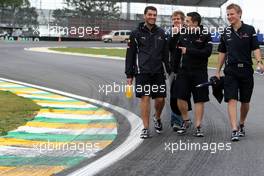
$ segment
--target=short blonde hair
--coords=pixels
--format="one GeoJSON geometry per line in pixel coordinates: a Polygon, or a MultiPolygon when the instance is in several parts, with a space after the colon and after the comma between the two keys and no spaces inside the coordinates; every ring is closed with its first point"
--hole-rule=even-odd
{"type": "Polygon", "coordinates": [[[184,21],[185,17],[185,15],[182,11],[178,10],[179,11],[175,11],[172,13],[172,17],[177,16],[179,15],[182,21],[184,21]]]}
{"type": "Polygon", "coordinates": [[[240,6],[236,4],[233,3],[229,5],[225,8],[228,10],[233,9],[235,9],[237,13],[241,13],[242,15],[242,10],[240,6]]]}

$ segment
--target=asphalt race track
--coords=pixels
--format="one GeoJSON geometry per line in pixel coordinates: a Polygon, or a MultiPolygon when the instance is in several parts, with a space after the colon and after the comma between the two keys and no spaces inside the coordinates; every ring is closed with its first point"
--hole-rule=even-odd
{"type": "MultiPolygon", "coordinates": [[[[264,175],[264,152],[263,148],[264,144],[264,120],[263,116],[264,86],[264,77],[256,74],[254,94],[252,98],[251,108],[246,125],[246,137],[239,142],[230,144],[230,132],[225,102],[219,105],[211,95],[211,102],[206,104],[203,128],[205,132],[205,138],[196,138],[189,134],[183,136],[179,136],[170,129],[170,110],[168,100],[162,116],[165,130],[162,135],[156,135],[152,129],[153,138],[144,141],[142,145],[126,157],[97,175],[103,176],[118,175],[116,176],[133,175],[139,176],[144,175],[155,176],[166,175],[225,176],[231,175],[236,176],[256,175],[260,176],[264,175]],[[212,146],[207,151],[203,150],[176,150],[177,145],[181,143],[198,143],[202,145],[206,143],[212,146]],[[231,146],[231,150],[214,150],[215,143],[217,144],[221,143],[231,146]]],[[[23,48],[45,46],[97,47],[106,46],[126,47],[124,44],[106,44],[99,42],[69,42],[65,43],[49,42],[30,43],[22,42],[6,42],[0,41],[0,77],[20,81],[63,91],[99,100],[119,106],[129,110],[139,115],[138,103],[137,99],[128,100],[123,93],[112,93],[108,95],[98,91],[100,85],[117,83],[121,84],[126,82],[124,71],[124,61],[53,54],[25,51],[23,48]]],[[[65,175],[77,169],[90,163],[94,160],[113,150],[125,140],[130,127],[128,121],[123,117],[117,115],[119,124],[118,137],[112,145],[106,149],[98,153],[96,157],[88,160],[77,167],[65,171],[57,175],[65,175]]],[[[214,70],[209,70],[210,75],[214,74],[214,70]]]]}

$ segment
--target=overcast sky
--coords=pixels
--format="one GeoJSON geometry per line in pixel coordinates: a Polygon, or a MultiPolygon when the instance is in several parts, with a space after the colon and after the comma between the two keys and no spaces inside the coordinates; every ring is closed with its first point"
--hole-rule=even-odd
{"type": "MultiPolygon", "coordinates": [[[[264,1],[262,0],[228,0],[228,2],[222,6],[222,12],[225,18],[225,9],[226,5],[231,3],[233,2],[238,4],[242,7],[243,11],[242,19],[247,23],[255,26],[256,29],[260,29],[262,33],[263,31],[264,33],[264,14],[263,16],[264,1]]],[[[217,8],[201,8],[191,7],[175,6],[159,5],[155,5],[158,9],[159,14],[166,14],[168,15],[172,13],[172,11],[177,10],[181,10],[185,12],[194,11],[198,10],[198,11],[202,16],[215,17],[219,17],[220,15],[220,10],[217,8]]],[[[42,9],[51,9],[62,8],[63,6],[63,0],[30,0],[32,6],[39,8],[41,4],[42,9]]],[[[136,13],[143,12],[144,9],[147,4],[145,3],[136,3],[131,6],[131,11],[132,13],[136,13]]],[[[122,11],[126,13],[126,4],[122,2],[122,11]]]]}

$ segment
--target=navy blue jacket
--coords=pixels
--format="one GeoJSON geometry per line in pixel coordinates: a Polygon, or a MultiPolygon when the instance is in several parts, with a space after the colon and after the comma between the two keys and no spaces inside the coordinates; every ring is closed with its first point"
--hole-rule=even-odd
{"type": "Polygon", "coordinates": [[[131,33],[128,44],[127,52],[126,54],[125,71],[127,78],[131,78],[138,74],[149,74],[164,73],[164,69],[163,64],[165,64],[166,70],[170,74],[169,53],[167,39],[164,30],[157,26],[154,26],[151,31],[145,26],[144,22],[139,24],[138,28],[131,33]]]}

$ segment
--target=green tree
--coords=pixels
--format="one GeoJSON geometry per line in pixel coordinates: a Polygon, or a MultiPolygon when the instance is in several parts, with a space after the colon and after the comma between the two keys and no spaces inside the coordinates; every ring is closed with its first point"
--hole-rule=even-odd
{"type": "Polygon", "coordinates": [[[37,22],[38,15],[35,8],[31,7],[30,8],[30,4],[29,0],[0,0],[0,22],[7,24],[10,26],[14,26],[19,25],[20,27],[27,26],[27,27],[32,26],[37,26],[38,24],[38,20],[37,22]]]}
{"type": "Polygon", "coordinates": [[[53,11],[52,16],[53,16],[55,20],[52,22],[56,25],[63,26],[68,23],[67,22],[68,17],[73,16],[74,16],[74,11],[69,9],[57,9],[53,11]]]}
{"type": "Polygon", "coordinates": [[[96,18],[102,19],[100,18],[109,19],[118,19],[120,16],[120,8],[117,4],[118,0],[106,0],[102,1],[86,0],[65,0],[65,3],[67,7],[63,9],[62,10],[58,9],[53,12],[53,16],[55,19],[55,21],[64,21],[62,20],[63,18],[72,17],[89,18],[98,19],[96,18]]]}
{"type": "Polygon", "coordinates": [[[38,26],[38,22],[37,17],[38,19],[38,14],[35,8],[33,7],[22,7],[24,8],[19,8],[15,16],[15,24],[19,26],[34,27],[36,28],[38,26]]]}
{"type": "Polygon", "coordinates": [[[27,0],[1,0],[0,3],[0,9],[7,8],[14,8],[12,9],[23,6],[24,5],[30,5],[30,2],[27,0]]]}

